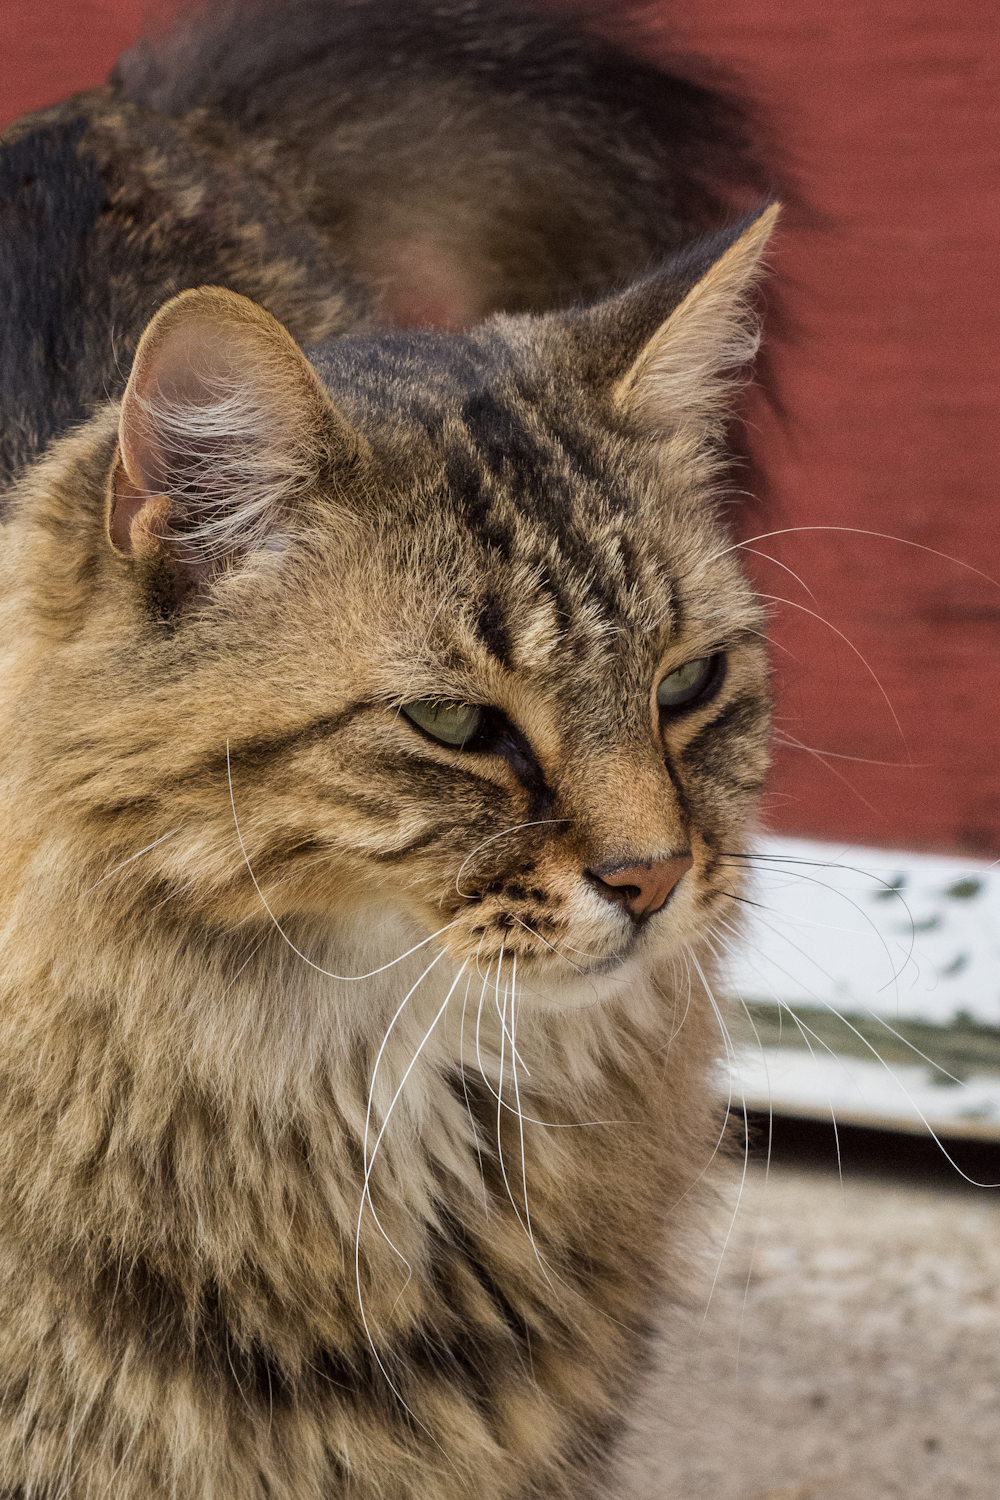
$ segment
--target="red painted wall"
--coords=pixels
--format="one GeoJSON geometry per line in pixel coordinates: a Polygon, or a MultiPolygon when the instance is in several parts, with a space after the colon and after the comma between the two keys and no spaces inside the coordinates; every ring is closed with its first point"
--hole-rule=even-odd
{"type": "MultiPolygon", "coordinates": [[[[772,485],[764,530],[815,527],[751,544],[771,559],[749,557],[762,589],[776,599],[773,622],[780,747],[765,816],[774,829],[846,840],[1000,853],[1000,587],[1000,428],[1000,46],[995,8],[981,0],[759,0],[675,0],[646,7],[647,46],[654,52],[694,51],[738,73],[769,111],[814,211],[812,224],[792,218],[773,255],[775,284],[796,334],[774,352],[787,412],[783,421],[751,400],[754,447],[765,459],[772,485]]],[[[0,17],[4,80],[0,112],[7,119],[101,78],[141,23],[143,0],[8,0],[0,17]]]]}

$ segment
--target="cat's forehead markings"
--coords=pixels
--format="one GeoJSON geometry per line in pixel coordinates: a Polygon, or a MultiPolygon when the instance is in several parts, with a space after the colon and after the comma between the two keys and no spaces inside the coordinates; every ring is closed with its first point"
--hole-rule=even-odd
{"type": "Polygon", "coordinates": [[[535,595],[519,619],[515,637],[514,659],[517,666],[529,670],[537,670],[549,663],[561,645],[563,632],[554,599],[550,595],[535,595]]]}
{"type": "Polygon", "coordinates": [[[477,635],[491,654],[504,666],[509,666],[511,661],[511,645],[510,632],[502,602],[497,592],[488,588],[482,599],[475,621],[477,635]]]}
{"type": "Polygon", "coordinates": [[[486,553],[495,582],[486,583],[470,611],[474,636],[500,664],[539,669],[558,653],[594,647],[599,636],[624,627],[647,637],[658,632],[674,639],[683,631],[680,591],[672,580],[673,568],[643,536],[648,523],[627,480],[601,451],[600,435],[584,427],[502,336],[485,328],[467,336],[395,332],[368,339],[344,339],[312,356],[333,398],[350,406],[360,400],[363,425],[378,427],[382,412],[394,451],[398,434],[407,429],[425,453],[435,451],[442,483],[439,500],[486,553]],[[514,594],[503,582],[514,573],[536,575],[538,583],[514,594]]]}

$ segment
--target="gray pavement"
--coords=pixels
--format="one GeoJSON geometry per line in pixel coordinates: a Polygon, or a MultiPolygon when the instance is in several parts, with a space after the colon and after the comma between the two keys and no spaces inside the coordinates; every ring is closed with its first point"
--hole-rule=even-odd
{"type": "Polygon", "coordinates": [[[996,1500],[1000,1495],[1000,1193],[853,1177],[799,1167],[753,1165],[734,1219],[731,1203],[716,1216],[717,1244],[731,1231],[710,1302],[707,1295],[719,1258],[708,1266],[693,1306],[665,1328],[661,1362],[613,1489],[624,1500],[914,1500],[996,1500]]]}

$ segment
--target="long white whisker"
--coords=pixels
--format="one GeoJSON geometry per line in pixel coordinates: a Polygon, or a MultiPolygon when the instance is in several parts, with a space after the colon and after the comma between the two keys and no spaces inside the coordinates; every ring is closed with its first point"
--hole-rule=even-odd
{"type": "MultiPolygon", "coordinates": [[[[805,987],[810,996],[832,1014],[855,1035],[894,1081],[945,1158],[961,1177],[971,1185],[981,1188],[1000,1188],[1000,1183],[983,1183],[971,1178],[959,1167],[900,1077],[881,1056],[876,1048],[851,1022],[826,999],[805,987]]],[[[911,1043],[907,1043],[915,1053],[936,1070],[944,1074],[961,1087],[966,1087],[966,1082],[947,1072],[940,1064],[925,1056],[911,1043]]],[[[879,1021],[894,1035],[898,1035],[884,1019],[864,1005],[862,1007],[870,1018],[879,1021]]],[[[780,972],[787,973],[780,965],[769,959],[780,972]]],[[[766,923],[762,923],[771,931],[777,931],[766,923]]],[[[900,1041],[906,1042],[905,1037],[899,1036],[900,1041]]]]}
{"type": "Polygon", "coordinates": [[[349,982],[368,979],[399,963],[456,925],[457,919],[437,930],[396,958],[365,974],[349,976],[335,974],[322,968],[300,951],[284,931],[271,909],[255,876],[244,843],[236,811],[230,761],[230,743],[227,738],[226,746],[228,783],[232,810],[237,837],[251,879],[263,906],[276,929],[297,957],[322,976],[349,982]]]}
{"type": "MultiPolygon", "coordinates": [[[[736,1202],[709,1291],[702,1326],[704,1327],[725,1256],[733,1231],[746,1184],[749,1161],[749,1123],[746,1101],[741,1088],[745,1134],[744,1156],[740,1183],[736,1202]]],[[[735,1050],[723,1016],[714,996],[712,989],[695,953],[691,951],[690,956],[719,1025],[727,1055],[732,1061],[732,1071],[735,1072],[735,1050]]],[[[730,1109],[732,1101],[732,1084],[730,1084],[730,1109]]]]}
{"type": "MultiPolygon", "coordinates": [[[[444,1012],[466,966],[463,964],[447,993],[446,997],[413,1055],[393,1096],[372,1150],[371,1160],[367,1162],[356,1228],[355,1267],[358,1305],[369,1346],[378,1365],[391,1390],[407,1412],[426,1431],[430,1431],[416,1416],[395,1385],[383,1363],[373,1340],[364,1305],[360,1269],[360,1244],[362,1223],[366,1199],[377,1224],[378,1220],[371,1198],[370,1178],[378,1150],[396,1103],[423,1049],[444,1012]]],[[[379,1228],[387,1242],[407,1267],[407,1285],[413,1268],[392,1243],[379,1223],[379,1228]]],[[[367,1152],[367,1126],[370,1115],[372,1086],[369,1090],[369,1114],[366,1118],[365,1152],[367,1152]]],[[[388,1036],[388,1031],[378,1054],[380,1059],[388,1036]]],[[[402,1004],[390,1024],[390,1030],[402,1008],[402,1004]]],[[[373,1087],[378,1062],[371,1078],[373,1087]]],[[[432,964],[417,983],[421,983],[432,964]]],[[[411,997],[412,989],[403,1004],[411,997]]],[[[434,963],[443,955],[439,954],[434,963]]]]}
{"type": "MultiPolygon", "coordinates": [[[[505,1188],[516,1218],[528,1237],[540,1269],[548,1284],[552,1285],[537,1248],[527,1215],[526,1176],[525,1180],[525,1218],[520,1212],[507,1175],[501,1139],[502,1106],[504,1102],[501,1098],[505,1066],[505,1041],[508,1034],[506,1017],[508,997],[512,992],[505,987],[501,1020],[501,1031],[499,1091],[497,1095],[497,1115],[496,1120],[498,1159],[505,1188]]],[[[522,1174],[524,1174],[524,1159],[523,1124],[521,1134],[522,1166],[522,1174]]],[[[516,1065],[512,1059],[511,1067],[516,1089],[516,1065]]]]}
{"type": "MultiPolygon", "coordinates": [[[[827,863],[789,858],[786,862],[777,857],[770,857],[772,863],[805,864],[815,867],[845,870],[863,875],[882,887],[883,891],[897,899],[903,908],[910,926],[910,945],[899,968],[894,968],[891,977],[879,988],[879,992],[898,982],[906,968],[913,960],[916,927],[910,909],[902,892],[880,877],[874,877],[867,872],[845,864],[833,862],[827,863]]],[[[879,942],[891,967],[894,963],[892,955],[883,935],[869,914],[843,891],[815,877],[795,871],[796,879],[806,883],[818,885],[822,889],[839,896],[866,922],[879,942]]],[[[808,925],[824,930],[839,930],[826,924],[810,922],[808,925]]],[[[752,903],[760,912],[769,909],[760,903],[752,903]]],[[[723,852],[723,860],[737,857],[723,852]]],[[[790,946],[797,947],[792,940],[785,937],[790,946]]],[[[796,948],[804,957],[810,958],[803,950],[796,948]]],[[[746,863],[747,857],[739,856],[746,863]]],[[[749,856],[751,860],[760,856],[749,856]]],[[[798,925],[804,925],[801,918],[798,925]]]]}
{"type": "Polygon", "coordinates": [[[159,845],[178,834],[182,830],[178,828],[165,834],[148,844],[104,874],[90,887],[81,895],[85,896],[89,894],[107,880],[133,862],[159,845]]]}
{"type": "MultiPolygon", "coordinates": [[[[732,1080],[730,1077],[729,1092],[726,1108],[726,1114],[719,1134],[707,1161],[702,1169],[688,1186],[672,1203],[670,1213],[674,1212],[694,1190],[705,1177],[719,1152],[725,1139],[728,1127],[728,1114],[732,1107],[733,1096],[732,1087],[732,1080]]],[[[689,1005],[691,1002],[692,981],[690,960],[693,956],[686,943],[678,955],[684,960],[688,980],[689,996],[689,1005]]],[[[723,1027],[723,1043],[727,1041],[727,1034],[723,1027]]]]}
{"type": "Polygon", "coordinates": [[[505,1188],[516,1217],[523,1228],[523,1222],[508,1181],[501,1142],[502,1100],[505,1060],[507,991],[505,987],[501,1024],[499,1090],[497,1097],[496,1128],[497,1137],[498,1159],[505,1188]]]}
{"type": "MultiPolygon", "coordinates": [[[[490,1091],[494,1092],[487,1076],[483,1061],[481,1049],[481,1022],[491,964],[488,964],[486,974],[483,978],[483,984],[477,1010],[475,1037],[476,1054],[479,1070],[485,1084],[490,1091]]],[[[498,983],[503,950],[501,946],[501,953],[497,969],[498,983]]]]}
{"type": "Polygon", "coordinates": [[[511,987],[511,1007],[510,1030],[512,1053],[512,1074],[519,1128],[522,1169],[522,1185],[526,1230],[537,1262],[547,1283],[552,1286],[549,1276],[538,1249],[533,1232],[528,1199],[524,1129],[524,1118],[521,1108],[517,1070],[518,1055],[514,1039],[516,1027],[516,975],[517,959],[514,954],[511,987]]]}
{"type": "MultiPolygon", "coordinates": [[[[795,1024],[810,1055],[816,1057],[810,1037],[821,1046],[841,1067],[848,1078],[850,1074],[846,1064],[822,1038],[802,1021],[788,1005],[771,992],[772,997],[779,1010],[779,1029],[782,1015],[786,1012],[795,1024]]],[[[764,1049],[751,1013],[745,1001],[740,1002],[757,1039],[764,1068],[768,1094],[769,1142],[773,1133],[773,1097],[770,1084],[770,1074],[764,1049]]],[[[746,948],[744,936],[736,932],[724,918],[719,919],[740,941],[739,947],[729,942],[716,930],[715,935],[731,953],[741,952],[746,960],[746,948]]],[[[838,1167],[838,1175],[843,1185],[839,1129],[836,1118],[836,1111],[831,1098],[830,1104],[831,1122],[833,1130],[838,1167]]]]}
{"type": "Polygon", "coordinates": [[[367,1140],[372,1108],[374,1087],[380,1063],[391,1034],[399,1017],[410,999],[424,979],[445,954],[443,948],[435,957],[412,986],[398,1006],[387,1028],[377,1054],[368,1091],[368,1102],[365,1126],[365,1135],[363,1151],[363,1161],[367,1180],[368,1163],[367,1140]]]}
{"type": "Polygon", "coordinates": [[[464,1059],[464,1047],[465,1025],[468,998],[472,980],[470,974],[463,1002],[460,1024],[459,1055],[460,1071],[466,1107],[472,1129],[474,1143],[479,1164],[484,1200],[484,1210],[488,1217],[489,1203],[478,1126],[473,1113],[469,1096],[464,1059]]]}
{"type": "Polygon", "coordinates": [[[840,532],[886,540],[914,548],[954,564],[977,575],[996,587],[1000,587],[998,580],[968,562],[913,540],[862,528],[820,524],[782,528],[757,535],[731,545],[707,559],[709,563],[736,550],[747,548],[752,543],[780,536],[809,532],[840,532]]]}
{"type": "Polygon", "coordinates": [[[741,550],[747,551],[768,561],[788,574],[800,585],[810,598],[815,601],[815,595],[802,578],[789,567],[778,559],[757,549],[752,547],[745,543],[740,543],[741,550]]]}
{"type": "MultiPolygon", "coordinates": [[[[769,1180],[773,1134],[773,1107],[769,1073],[765,1050],[751,1013],[745,1003],[741,1002],[755,1036],[765,1072],[768,1097],[768,1142],[764,1175],[764,1191],[766,1192],[769,1180]]],[[[736,1369],[739,1369],[743,1333],[753,1271],[760,1240],[760,1226],[755,1232],[744,1285],[736,1348],[736,1369]]],[[[745,1168],[749,1161],[749,1123],[744,1099],[744,1119],[745,1133],[744,1150],[745,1168]]],[[[707,939],[714,950],[711,937],[718,937],[725,947],[731,950],[732,946],[714,930],[707,939]]],[[[836,1133],[836,1121],[834,1117],[834,1129],[836,1133]]],[[[839,1141],[838,1137],[838,1164],[839,1160],[839,1141]]]]}
{"type": "MultiPolygon", "coordinates": [[[[497,1014],[501,1022],[501,1026],[510,1042],[513,1056],[519,1061],[526,1074],[530,1078],[530,1073],[523,1061],[518,1055],[514,1046],[513,1031],[508,1025],[506,1018],[506,1007],[501,1011],[499,1000],[499,994],[498,989],[495,993],[497,1014]]],[[[513,975],[516,976],[516,953],[513,957],[513,975]]],[[[512,977],[512,986],[514,981],[512,977]]]]}
{"type": "Polygon", "coordinates": [[[903,744],[907,748],[908,758],[907,764],[912,764],[904,731],[890,699],[880,679],[863,654],[844,632],[819,613],[798,602],[789,600],[784,597],[761,593],[757,597],[800,610],[824,625],[834,633],[855,655],[865,668],[878,688],[889,710],[903,744]]]}
{"type": "Polygon", "coordinates": [[[520,823],[500,831],[484,840],[466,856],[458,870],[455,880],[456,893],[466,899],[471,899],[468,893],[462,892],[460,888],[461,877],[467,865],[481,850],[497,840],[528,827],[541,826],[567,821],[564,819],[545,819],[520,823]]]}
{"type": "Polygon", "coordinates": [[[878,767],[897,769],[929,769],[933,764],[908,761],[889,761],[837,752],[807,745],[782,728],[775,728],[774,739],[787,748],[796,749],[821,759],[822,761],[837,760],[878,767]]]}
{"type": "MultiPolygon", "coordinates": [[[[445,950],[441,950],[423,972],[405,996],[394,1014],[384,1035],[377,1054],[369,1084],[363,1141],[364,1188],[361,1205],[363,1210],[371,1168],[368,1153],[368,1139],[374,1099],[374,1090],[381,1061],[396,1023],[412,996],[428,974],[444,955],[445,950]]],[[[368,1198],[374,1220],[385,1240],[409,1269],[409,1263],[392,1241],[384,1229],[368,1193],[368,1198]]],[[[372,1152],[372,1160],[385,1127],[384,1122],[372,1152]]]]}
{"type": "MultiPolygon", "coordinates": [[[[485,1069],[482,1058],[480,1040],[480,1030],[483,1006],[488,985],[489,972],[492,965],[492,960],[484,979],[478,1007],[475,1033],[477,1062],[484,1084],[488,1091],[498,1102],[501,1107],[513,1113],[513,1108],[503,1100],[491,1083],[485,1069]]],[[[525,1121],[549,1129],[573,1129],[607,1125],[618,1125],[636,1123],[625,1120],[606,1120],[559,1122],[551,1122],[524,1115],[525,1121]]],[[[498,971],[497,987],[499,983],[499,965],[502,961],[503,947],[501,949],[498,971]]]]}
{"type": "MultiPolygon", "coordinates": [[[[870,1019],[877,1022],[930,1066],[962,1087],[966,1086],[965,1081],[951,1074],[940,1064],[933,1060],[893,1028],[887,1020],[861,1001],[861,1008],[870,1019]]],[[[883,1065],[887,1066],[873,1045],[826,999],[799,981],[810,997],[826,1008],[863,1041],[883,1065]]],[[[758,918],[761,925],[773,934],[780,937],[802,956],[808,958],[808,953],[790,938],[762,918],[758,918]]],[[[794,977],[776,959],[768,958],[774,967],[788,978],[794,977]]]]}

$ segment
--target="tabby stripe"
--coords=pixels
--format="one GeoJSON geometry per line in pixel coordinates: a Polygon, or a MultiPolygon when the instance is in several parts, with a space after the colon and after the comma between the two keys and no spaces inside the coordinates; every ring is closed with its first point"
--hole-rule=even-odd
{"type": "Polygon", "coordinates": [[[183,780],[195,779],[199,774],[216,774],[241,761],[259,767],[282,756],[290,749],[309,744],[332,736],[348,725],[361,713],[373,707],[369,702],[356,702],[338,714],[321,716],[284,735],[231,742],[228,751],[214,752],[204,757],[178,779],[183,780]]]}
{"type": "Polygon", "coordinates": [[[765,708],[767,699],[763,693],[744,695],[731,700],[714,719],[703,725],[682,750],[679,759],[686,764],[703,757],[709,748],[717,749],[713,742],[720,734],[728,730],[745,731],[756,727],[765,708]]]}

